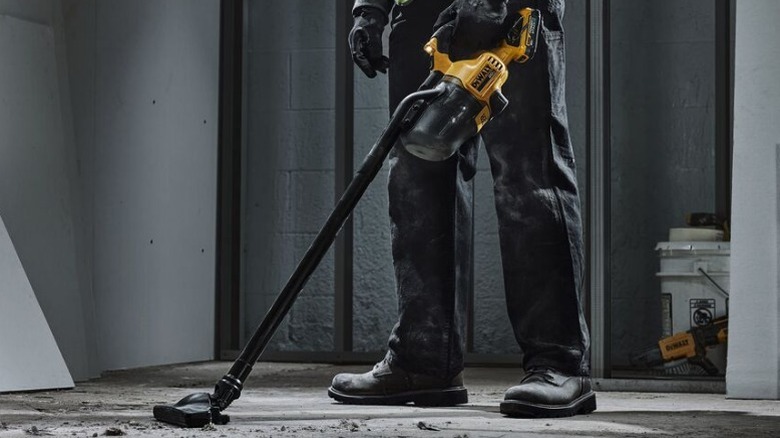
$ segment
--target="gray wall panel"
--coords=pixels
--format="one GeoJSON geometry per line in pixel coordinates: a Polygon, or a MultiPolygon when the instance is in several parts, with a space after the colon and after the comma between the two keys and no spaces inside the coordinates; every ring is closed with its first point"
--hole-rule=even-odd
{"type": "Polygon", "coordinates": [[[63,110],[63,114],[69,114],[70,122],[65,124],[71,126],[74,146],[72,155],[76,160],[73,188],[78,192],[80,223],[76,245],[80,272],[82,279],[82,307],[87,329],[88,356],[90,367],[89,377],[97,377],[101,370],[98,358],[97,336],[95,322],[93,283],[93,259],[94,231],[93,222],[95,128],[94,124],[95,70],[95,35],[94,31],[95,13],[94,0],[64,0],[50,3],[61,6],[59,17],[62,22],[62,36],[56,39],[59,48],[58,53],[63,53],[67,67],[67,84],[60,88],[67,89],[70,97],[67,108],[63,110]]]}
{"type": "MultiPolygon", "coordinates": [[[[6,218],[34,288],[74,378],[90,378],[107,369],[206,359],[213,356],[214,253],[219,2],[211,1],[151,1],[38,0],[2,1],[0,12],[35,22],[43,38],[2,39],[24,56],[4,52],[4,73],[0,78],[3,100],[2,135],[12,136],[14,141],[3,141],[2,183],[0,209],[12,211],[6,218]],[[47,63],[44,69],[32,65],[43,60],[47,63]]],[[[3,32],[11,28],[4,20],[3,32]]]]}
{"type": "Polygon", "coordinates": [[[5,15],[9,15],[19,19],[38,24],[42,24],[48,26],[54,26],[56,19],[54,15],[53,5],[51,0],[0,0],[0,12],[5,15]]]}
{"type": "Polygon", "coordinates": [[[94,283],[101,366],[108,369],[208,359],[213,356],[214,280],[219,4],[213,1],[160,1],[96,1],[95,89],[94,222],[94,283]]]}

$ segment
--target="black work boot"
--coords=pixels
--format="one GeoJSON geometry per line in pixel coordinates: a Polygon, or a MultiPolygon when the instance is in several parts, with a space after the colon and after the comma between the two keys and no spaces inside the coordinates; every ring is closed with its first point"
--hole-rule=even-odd
{"type": "Polygon", "coordinates": [[[591,387],[590,378],[585,376],[568,376],[547,368],[535,368],[528,371],[528,372],[519,385],[511,387],[506,391],[504,400],[500,405],[500,412],[511,417],[565,417],[593,412],[596,408],[596,397],[591,387]]]}
{"type": "Polygon", "coordinates": [[[389,405],[402,405],[410,402],[422,406],[452,406],[468,402],[467,390],[463,385],[462,372],[446,383],[441,377],[410,373],[389,364],[387,360],[383,360],[375,365],[372,371],[362,374],[341,373],[335,376],[331,386],[328,390],[328,395],[337,401],[348,404],[389,405]]]}

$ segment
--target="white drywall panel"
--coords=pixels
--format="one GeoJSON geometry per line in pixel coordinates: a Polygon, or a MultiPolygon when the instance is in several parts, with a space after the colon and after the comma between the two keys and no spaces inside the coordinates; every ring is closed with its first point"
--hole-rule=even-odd
{"type": "Polygon", "coordinates": [[[73,387],[73,382],[61,354],[33,292],[1,217],[0,218],[0,295],[3,303],[0,307],[0,353],[0,392],[69,388],[73,387]]]}
{"type": "Polygon", "coordinates": [[[94,291],[100,362],[103,370],[209,359],[213,357],[218,85],[219,2],[210,0],[134,1],[95,1],[95,17],[94,186],[94,291]]]}
{"type": "Polygon", "coordinates": [[[46,318],[72,374],[78,378],[89,374],[85,319],[77,266],[72,187],[73,153],[67,140],[69,131],[63,122],[59,73],[52,28],[0,14],[0,133],[0,208],[20,259],[46,318]]]}
{"type": "Polygon", "coordinates": [[[74,122],[83,120],[74,116],[77,112],[81,113],[84,106],[83,101],[93,101],[92,75],[87,77],[82,73],[88,71],[94,58],[94,50],[87,40],[89,33],[82,30],[93,28],[94,13],[90,13],[90,3],[95,0],[77,0],[79,7],[75,8],[63,1],[50,1],[57,62],[62,116],[68,160],[64,164],[68,173],[71,205],[73,216],[77,273],[80,285],[82,314],[84,318],[85,340],[87,348],[87,369],[72,376],[78,381],[98,377],[101,371],[98,367],[94,315],[94,300],[92,288],[92,214],[91,201],[92,173],[90,155],[91,149],[80,147],[85,144],[85,124],[81,123],[77,126],[74,122]],[[74,28],[80,30],[74,33],[74,28]]]}
{"type": "Polygon", "coordinates": [[[776,24],[780,18],[780,2],[773,0],[755,0],[736,3],[735,91],[732,240],[730,309],[727,384],[727,396],[736,398],[777,399],[780,395],[780,368],[779,325],[778,232],[780,217],[778,210],[778,174],[780,170],[777,144],[780,140],[780,55],[780,28],[776,24]]]}

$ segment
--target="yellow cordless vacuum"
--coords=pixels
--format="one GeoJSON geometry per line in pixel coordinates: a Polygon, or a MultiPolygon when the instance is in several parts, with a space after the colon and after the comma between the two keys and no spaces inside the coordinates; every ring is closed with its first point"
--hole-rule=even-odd
{"type": "Polygon", "coordinates": [[[474,58],[452,62],[449,56],[444,33],[451,32],[451,28],[446,26],[439,29],[423,49],[432,57],[431,74],[421,88],[432,88],[440,90],[441,94],[431,102],[412,128],[401,134],[401,142],[409,152],[423,159],[434,161],[444,160],[453,155],[461,145],[480,131],[487,122],[506,108],[508,102],[501,89],[508,77],[508,67],[511,62],[524,63],[533,57],[537,46],[539,30],[541,26],[541,16],[538,10],[526,8],[519,12],[505,39],[494,49],[477,54],[474,58]]]}
{"type": "Polygon", "coordinates": [[[537,34],[541,24],[538,11],[524,9],[519,14],[506,38],[498,48],[478,54],[473,59],[451,62],[447,54],[447,48],[441,46],[443,27],[424,48],[433,58],[431,73],[419,91],[409,95],[399,104],[388,126],[374,145],[324,225],[258,328],[228,372],[217,383],[213,393],[197,393],[189,395],[175,404],[154,406],[155,419],[184,427],[201,427],[209,423],[226,424],[230,418],[222,413],[239,396],[252,368],[312,274],[333,242],[338,232],[371,182],[380,170],[385,159],[399,139],[415,155],[430,160],[442,160],[450,156],[466,141],[479,132],[488,121],[506,107],[507,101],[500,91],[507,78],[507,62],[529,60],[536,46],[537,34]]]}

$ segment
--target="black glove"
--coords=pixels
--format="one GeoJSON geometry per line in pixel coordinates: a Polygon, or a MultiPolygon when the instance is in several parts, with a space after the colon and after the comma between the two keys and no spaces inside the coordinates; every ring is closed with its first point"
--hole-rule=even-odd
{"type": "Polygon", "coordinates": [[[440,43],[449,49],[450,58],[454,61],[468,58],[478,52],[496,47],[503,38],[508,30],[507,22],[507,0],[456,0],[440,14],[434,27],[435,31],[448,26],[438,35],[445,40],[440,43]]]}
{"type": "Polygon", "coordinates": [[[383,56],[382,35],[388,20],[387,15],[377,7],[360,7],[354,10],[354,24],[349,36],[349,43],[353,60],[358,67],[370,78],[375,77],[378,71],[386,74],[389,64],[389,57],[383,56]]]}

